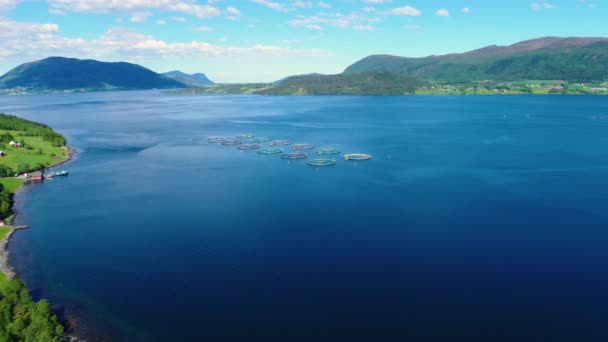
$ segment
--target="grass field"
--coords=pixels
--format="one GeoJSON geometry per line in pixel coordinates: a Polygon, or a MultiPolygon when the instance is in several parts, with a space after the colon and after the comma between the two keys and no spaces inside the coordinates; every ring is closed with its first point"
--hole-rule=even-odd
{"type": "Polygon", "coordinates": [[[6,177],[8,178],[0,178],[0,183],[5,191],[7,191],[10,193],[14,193],[19,187],[23,182],[23,179],[19,178],[10,178],[6,177]]]}
{"type": "Polygon", "coordinates": [[[0,145],[0,150],[7,154],[3,157],[0,157],[0,165],[4,165],[16,171],[24,171],[24,167],[28,166],[28,169],[41,169],[57,163],[66,159],[68,151],[59,147],[53,146],[51,142],[43,140],[41,136],[23,136],[21,131],[0,130],[0,135],[8,133],[15,137],[15,141],[19,142],[24,141],[27,148],[15,148],[6,143],[0,145]]]}
{"type": "MultiPolygon", "coordinates": [[[[0,241],[11,231],[12,227],[8,226],[1,226],[0,229],[0,241]]],[[[0,274],[2,274],[1,272],[0,274]]]]}

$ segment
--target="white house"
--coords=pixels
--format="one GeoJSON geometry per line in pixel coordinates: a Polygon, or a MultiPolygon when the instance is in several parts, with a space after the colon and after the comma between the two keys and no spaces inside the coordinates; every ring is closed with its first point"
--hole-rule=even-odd
{"type": "Polygon", "coordinates": [[[11,140],[9,143],[10,146],[13,146],[17,144],[16,142],[11,140]]]}

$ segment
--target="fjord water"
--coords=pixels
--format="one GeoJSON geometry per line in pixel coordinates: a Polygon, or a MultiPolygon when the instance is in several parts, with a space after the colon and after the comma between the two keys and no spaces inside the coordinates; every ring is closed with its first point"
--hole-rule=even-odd
{"type": "Polygon", "coordinates": [[[608,247],[608,98],[579,96],[437,97],[325,97],[171,96],[152,91],[0,97],[0,111],[44,122],[66,135],[80,153],[67,167],[71,175],[27,188],[17,195],[18,223],[31,225],[31,229],[16,233],[10,247],[13,263],[35,295],[48,298],[68,316],[76,314],[92,340],[103,336],[110,340],[305,341],[520,341],[600,341],[608,339],[608,247]],[[374,155],[373,161],[354,163],[338,160],[337,166],[318,170],[305,165],[205,142],[208,135],[230,136],[248,133],[374,155]]]}

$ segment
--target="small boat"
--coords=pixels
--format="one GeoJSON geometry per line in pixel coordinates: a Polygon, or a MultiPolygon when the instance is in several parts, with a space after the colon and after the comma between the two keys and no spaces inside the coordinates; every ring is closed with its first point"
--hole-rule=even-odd
{"type": "Polygon", "coordinates": [[[64,170],[57,172],[52,172],[46,175],[45,176],[46,179],[52,179],[53,177],[60,176],[66,176],[70,173],[68,171],[64,170]]]}

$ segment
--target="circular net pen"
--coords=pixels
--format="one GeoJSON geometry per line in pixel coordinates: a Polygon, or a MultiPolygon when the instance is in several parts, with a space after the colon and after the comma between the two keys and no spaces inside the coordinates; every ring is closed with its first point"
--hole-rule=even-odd
{"type": "Polygon", "coordinates": [[[313,159],[315,160],[311,160],[306,163],[307,165],[315,167],[321,167],[334,166],[336,165],[336,161],[332,159],[313,159]]]}
{"type": "Polygon", "coordinates": [[[330,148],[323,148],[316,151],[316,154],[320,156],[331,155],[336,155],[341,153],[341,151],[336,149],[330,148]]]}
{"type": "Polygon", "coordinates": [[[344,155],[344,160],[351,161],[363,161],[372,159],[372,156],[368,154],[357,153],[355,154],[348,154],[344,155]]]}
{"type": "Polygon", "coordinates": [[[292,160],[303,159],[308,158],[308,154],[304,153],[286,153],[288,154],[284,154],[280,157],[283,159],[292,160]]]}
{"type": "Polygon", "coordinates": [[[270,146],[281,146],[292,145],[292,142],[287,140],[275,140],[270,143],[270,146]]]}
{"type": "Polygon", "coordinates": [[[212,143],[218,143],[222,142],[226,140],[226,138],[222,137],[218,137],[212,136],[214,137],[209,137],[207,138],[207,142],[212,143]]]}
{"type": "Polygon", "coordinates": [[[245,133],[247,134],[240,134],[234,137],[237,139],[241,140],[245,139],[249,139],[254,138],[254,135],[250,133],[245,133]]]}
{"type": "Polygon", "coordinates": [[[238,140],[227,140],[220,143],[225,146],[233,146],[242,145],[243,143],[242,141],[238,140]]]}
{"type": "Polygon", "coordinates": [[[245,144],[243,145],[237,146],[237,149],[245,151],[246,150],[256,150],[261,148],[261,146],[257,144],[245,144]]]}
{"type": "Polygon", "coordinates": [[[252,142],[257,143],[263,143],[272,141],[272,139],[267,137],[255,137],[251,139],[252,142]]]}
{"type": "Polygon", "coordinates": [[[296,144],[292,146],[292,150],[296,151],[305,150],[311,150],[316,148],[316,146],[311,144],[296,144]]]}
{"type": "Polygon", "coordinates": [[[258,150],[258,153],[264,155],[271,155],[276,154],[283,153],[283,151],[282,149],[272,148],[268,148],[266,149],[262,149],[258,150]]]}

